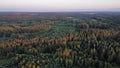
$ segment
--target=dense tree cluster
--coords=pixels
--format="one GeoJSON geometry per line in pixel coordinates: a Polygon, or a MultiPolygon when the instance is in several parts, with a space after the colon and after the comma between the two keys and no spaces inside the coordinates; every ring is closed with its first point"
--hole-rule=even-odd
{"type": "Polygon", "coordinates": [[[120,23],[119,17],[120,19],[120,14],[112,13],[95,13],[91,15],[90,13],[85,13],[87,14],[81,13],[65,13],[67,14],[61,13],[19,13],[21,14],[14,13],[16,14],[8,15],[6,14],[0,17],[0,68],[114,68],[112,67],[119,68],[120,66],[120,29],[120,23]]]}

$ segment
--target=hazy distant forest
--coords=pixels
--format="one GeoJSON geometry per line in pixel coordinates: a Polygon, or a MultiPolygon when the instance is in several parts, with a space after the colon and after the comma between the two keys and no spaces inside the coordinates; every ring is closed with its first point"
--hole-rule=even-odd
{"type": "Polygon", "coordinates": [[[120,68],[120,13],[110,12],[79,12],[74,13],[70,12],[66,13],[37,13],[27,13],[23,12],[21,13],[17,12],[9,13],[1,12],[0,15],[0,68],[120,68]]]}

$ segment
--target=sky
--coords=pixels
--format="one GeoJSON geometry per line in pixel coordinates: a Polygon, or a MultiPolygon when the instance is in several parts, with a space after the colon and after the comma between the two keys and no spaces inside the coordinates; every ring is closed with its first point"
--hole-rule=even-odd
{"type": "Polygon", "coordinates": [[[79,11],[77,12],[82,11],[120,11],[120,0],[0,0],[0,12],[5,11],[11,11],[26,12],[24,11],[29,12],[54,12],[69,11],[77,11],[75,12],[79,11]]]}

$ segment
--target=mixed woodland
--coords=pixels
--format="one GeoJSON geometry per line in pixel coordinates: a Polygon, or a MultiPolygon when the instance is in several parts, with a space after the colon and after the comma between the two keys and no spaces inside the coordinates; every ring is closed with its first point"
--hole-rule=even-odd
{"type": "Polygon", "coordinates": [[[31,13],[33,12],[29,13],[24,12],[20,13],[19,12],[15,13],[2,13],[1,11],[0,16],[0,68],[120,68],[120,13],[104,12],[84,12],[74,13],[70,12],[66,13],[31,13]]]}

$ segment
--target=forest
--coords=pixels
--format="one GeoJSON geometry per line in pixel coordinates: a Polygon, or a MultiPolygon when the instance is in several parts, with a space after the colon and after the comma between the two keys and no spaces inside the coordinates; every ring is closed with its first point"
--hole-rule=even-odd
{"type": "Polygon", "coordinates": [[[120,13],[118,12],[46,12],[42,13],[36,12],[0,12],[0,68],[120,68],[120,13]]]}

